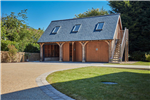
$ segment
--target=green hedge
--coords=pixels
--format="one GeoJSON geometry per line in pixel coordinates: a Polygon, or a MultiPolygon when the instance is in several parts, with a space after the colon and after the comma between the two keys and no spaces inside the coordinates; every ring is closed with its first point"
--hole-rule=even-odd
{"type": "Polygon", "coordinates": [[[40,51],[40,45],[36,43],[29,43],[28,45],[27,43],[25,50],[23,51],[27,52],[34,53],[39,53],[40,51]]]}
{"type": "Polygon", "coordinates": [[[150,62],[150,52],[149,52],[145,54],[146,60],[146,61],[150,62]]]}
{"type": "Polygon", "coordinates": [[[146,57],[145,59],[145,52],[138,51],[134,51],[131,55],[131,58],[136,61],[145,61],[146,57]]]}
{"type": "Polygon", "coordinates": [[[30,43],[22,42],[18,42],[7,40],[2,40],[1,43],[1,51],[8,51],[8,47],[7,47],[9,44],[14,45],[16,49],[20,52],[25,52],[38,53],[40,52],[40,45],[37,43],[30,43]]]}

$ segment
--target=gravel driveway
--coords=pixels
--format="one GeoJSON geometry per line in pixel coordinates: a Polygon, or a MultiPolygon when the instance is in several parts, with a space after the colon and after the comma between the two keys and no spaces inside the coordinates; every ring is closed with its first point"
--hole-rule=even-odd
{"type": "Polygon", "coordinates": [[[98,66],[109,67],[134,68],[150,69],[149,66],[138,66],[132,65],[106,65],[103,63],[78,63],[62,62],[64,63],[56,62],[29,62],[27,63],[2,63],[1,66],[1,88],[2,100],[52,100],[49,96],[42,91],[40,89],[37,85],[36,81],[35,81],[37,77],[44,73],[50,72],[56,70],[66,69],[71,68],[77,68],[87,66],[98,66]]]}
{"type": "Polygon", "coordinates": [[[55,70],[65,69],[70,68],[74,68],[84,66],[82,65],[77,65],[79,64],[72,65],[62,64],[64,65],[59,64],[41,63],[2,63],[1,66],[1,73],[2,71],[1,78],[1,94],[2,100],[50,100],[52,99],[48,96],[42,91],[40,89],[37,85],[35,79],[42,74],[48,72],[55,70]]]}

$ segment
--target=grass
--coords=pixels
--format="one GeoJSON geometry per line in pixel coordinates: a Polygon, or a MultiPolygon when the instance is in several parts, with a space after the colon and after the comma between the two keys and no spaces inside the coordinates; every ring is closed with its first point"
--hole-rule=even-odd
{"type": "Polygon", "coordinates": [[[150,66],[150,62],[147,62],[139,61],[137,62],[129,64],[131,63],[124,63],[118,64],[108,63],[110,66],[110,64],[117,65],[139,65],[150,66]]]}
{"type": "Polygon", "coordinates": [[[149,96],[150,90],[150,71],[148,70],[127,69],[119,68],[114,68],[94,67],[84,67],[86,68],[81,68],[63,71],[56,72],[49,75],[48,76],[46,79],[48,82],[58,90],[63,93],[77,100],[150,100],[150,94],[149,96]],[[119,83],[117,84],[111,85],[100,83],[104,81],[109,81],[119,83]]]}

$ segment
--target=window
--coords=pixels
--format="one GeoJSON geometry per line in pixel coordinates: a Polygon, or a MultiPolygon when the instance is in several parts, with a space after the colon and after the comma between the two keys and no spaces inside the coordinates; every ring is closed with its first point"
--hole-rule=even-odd
{"type": "Polygon", "coordinates": [[[80,28],[81,24],[76,24],[78,25],[75,25],[72,31],[73,32],[78,32],[80,28]]]}
{"type": "Polygon", "coordinates": [[[61,26],[57,26],[53,29],[52,33],[57,33],[60,27],[61,26]]]}
{"type": "Polygon", "coordinates": [[[104,23],[105,22],[101,22],[97,24],[96,29],[97,30],[102,30],[104,23]]]}

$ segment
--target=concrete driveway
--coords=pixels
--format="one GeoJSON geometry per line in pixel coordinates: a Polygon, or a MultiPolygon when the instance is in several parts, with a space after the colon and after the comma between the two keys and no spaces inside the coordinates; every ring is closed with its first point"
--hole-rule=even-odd
{"type": "Polygon", "coordinates": [[[41,63],[2,63],[1,66],[1,73],[2,71],[1,78],[1,94],[2,100],[50,100],[52,99],[48,96],[42,91],[40,89],[37,85],[35,79],[42,74],[48,72],[55,70],[65,69],[70,68],[75,68],[83,66],[84,65],[76,64],[70,66],[70,64],[62,64],[64,65],[59,64],[41,63]]]}

